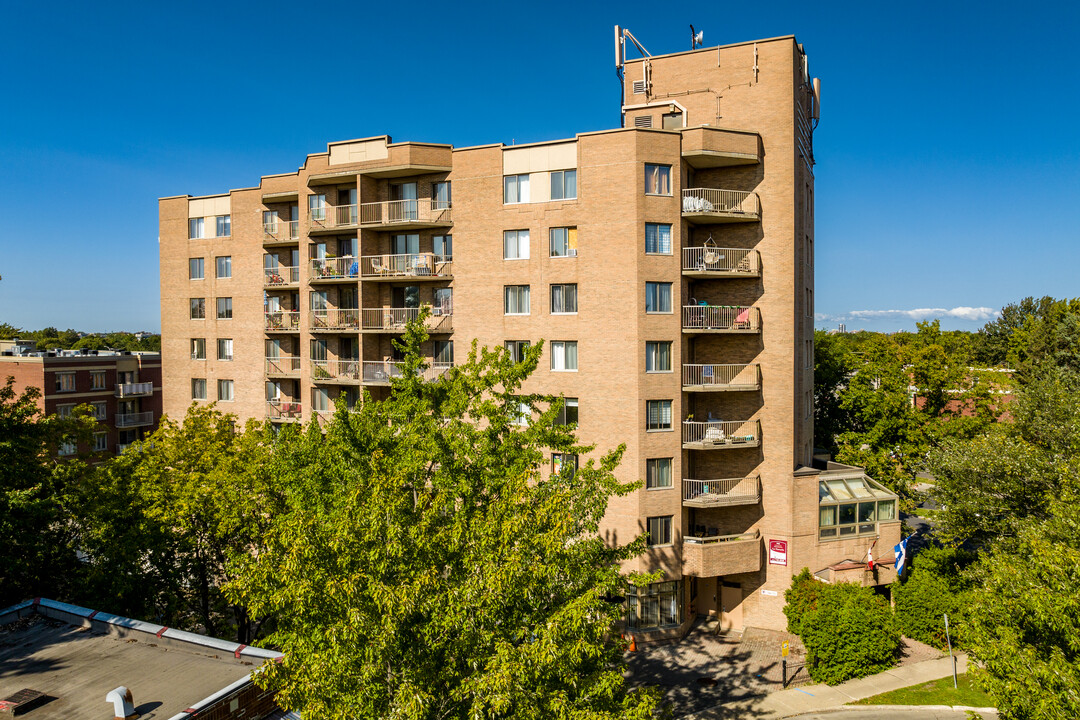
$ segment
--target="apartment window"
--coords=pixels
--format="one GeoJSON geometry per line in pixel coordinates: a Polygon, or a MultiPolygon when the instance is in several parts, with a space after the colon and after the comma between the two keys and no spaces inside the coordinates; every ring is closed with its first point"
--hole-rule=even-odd
{"type": "Polygon", "coordinates": [[[813,290],[809,288],[806,288],[806,305],[804,311],[805,317],[813,317],[813,290]]]}
{"type": "Polygon", "coordinates": [[[322,222],[326,219],[326,194],[315,194],[308,196],[309,214],[311,221],[322,222]]]}
{"type": "Polygon", "coordinates": [[[510,230],[504,232],[504,259],[508,260],[519,259],[527,259],[531,256],[529,252],[530,238],[529,230],[510,230]]]}
{"type": "Polygon", "coordinates": [[[671,165],[645,164],[645,193],[653,195],[665,195],[669,196],[672,194],[671,181],[671,165]]]}
{"type": "Polygon", "coordinates": [[[672,255],[672,248],[671,225],[659,223],[646,223],[645,228],[645,250],[647,254],[655,254],[672,255]]]}
{"type": "Polygon", "coordinates": [[[207,382],[205,378],[193,378],[191,382],[192,386],[192,400],[207,400],[207,382]]]}
{"type": "Polygon", "coordinates": [[[445,209],[450,207],[451,201],[451,189],[450,182],[446,181],[432,183],[432,194],[431,194],[433,209],[445,209]]]}
{"type": "Polygon", "coordinates": [[[555,425],[564,425],[577,424],[579,417],[579,402],[578,398],[564,398],[564,402],[555,421],[555,425]]]}
{"type": "Polygon", "coordinates": [[[233,399],[233,380],[229,379],[219,379],[217,382],[217,397],[219,401],[231,402],[233,399]]]}
{"type": "Polygon", "coordinates": [[[646,489],[659,488],[668,488],[672,487],[672,476],[673,458],[655,458],[646,460],[646,489]]]}
{"type": "Polygon", "coordinates": [[[549,232],[550,248],[550,257],[573,257],[577,256],[577,227],[560,227],[558,228],[551,228],[549,232]]]}
{"type": "Polygon", "coordinates": [[[222,338],[217,340],[217,359],[221,361],[233,361],[233,340],[229,338],[222,338]]]}
{"type": "Polygon", "coordinates": [[[264,231],[271,234],[276,234],[278,230],[279,215],[277,210],[268,210],[262,212],[264,231]]]}
{"type": "Polygon", "coordinates": [[[216,216],[216,231],[217,237],[226,237],[231,235],[231,215],[216,216]]]}
{"type": "Polygon", "coordinates": [[[55,374],[55,388],[56,392],[73,392],[76,388],[74,372],[61,372],[55,374]]]}
{"type": "Polygon", "coordinates": [[[312,393],[312,401],[313,409],[317,412],[329,412],[330,408],[329,391],[324,388],[313,388],[312,393]]]}
{"type": "Polygon", "coordinates": [[[550,196],[551,200],[575,199],[577,196],[577,175],[576,170],[553,171],[550,176],[551,184],[551,192],[550,196]]]}
{"type": "Polygon", "coordinates": [[[627,592],[626,626],[631,629],[650,629],[679,626],[683,620],[682,580],[653,583],[643,586],[630,585],[627,592]]]}
{"type": "Polygon", "coordinates": [[[528,402],[523,401],[517,398],[513,398],[510,402],[511,420],[511,424],[522,426],[527,426],[531,417],[531,408],[528,402]]]}
{"type": "Polygon", "coordinates": [[[673,516],[647,517],[647,526],[649,539],[648,543],[650,547],[654,547],[667,546],[672,544],[672,522],[673,516]]]}
{"type": "Polygon", "coordinates": [[[216,302],[217,304],[217,319],[232,319],[232,297],[226,297],[224,298],[218,298],[216,302]]]}
{"type": "Polygon", "coordinates": [[[512,285],[504,287],[504,313],[507,315],[528,315],[530,312],[530,285],[512,285]]]}
{"type": "Polygon", "coordinates": [[[205,298],[190,298],[190,319],[205,319],[205,298]]]}
{"type": "Polygon", "coordinates": [[[67,405],[58,405],[56,409],[56,413],[59,418],[66,419],[71,417],[73,410],[75,406],[69,404],[67,405]]]}
{"type": "Polygon", "coordinates": [[[524,340],[512,340],[505,341],[504,345],[507,353],[514,363],[518,363],[523,362],[525,350],[530,347],[530,341],[524,340]]]}
{"type": "Polygon", "coordinates": [[[204,259],[200,257],[201,258],[189,258],[189,280],[199,280],[204,279],[204,259]]]}
{"type": "Polygon", "coordinates": [[[510,175],[504,176],[504,204],[528,203],[530,201],[529,186],[529,174],[521,174],[519,175],[510,175]]]}
{"type": "Polygon", "coordinates": [[[672,313],[672,301],[671,296],[672,284],[660,282],[646,282],[645,295],[645,304],[647,313],[672,313]]]}
{"type": "Polygon", "coordinates": [[[577,284],[553,284],[551,287],[551,314],[570,314],[577,313],[578,309],[577,294],[577,284]]]}
{"type": "Polygon", "coordinates": [[[91,390],[104,390],[106,386],[106,375],[105,371],[91,371],[90,374],[91,386],[91,390]]]}
{"type": "Polygon", "coordinates": [[[66,439],[60,442],[58,452],[60,456],[71,456],[76,454],[77,450],[77,444],[73,441],[66,439]]]}
{"type": "Polygon", "coordinates": [[[551,344],[551,370],[556,371],[578,371],[578,350],[576,341],[553,341],[551,344]]]}
{"type": "Polygon", "coordinates": [[[672,372],[672,343],[669,341],[657,341],[653,342],[646,342],[646,372],[653,373],[667,373],[672,372]]]}
{"type": "Polygon", "coordinates": [[[93,448],[94,452],[102,452],[108,449],[108,432],[99,432],[94,434],[94,443],[93,448]]]}
{"type": "Polygon", "coordinates": [[[433,237],[433,251],[434,255],[439,256],[447,260],[452,259],[452,235],[437,235],[433,237]]]}
{"type": "Polygon", "coordinates": [[[189,239],[200,239],[205,237],[204,232],[204,218],[189,218],[189,239]]]}
{"type": "Polygon", "coordinates": [[[204,338],[191,338],[191,360],[206,360],[206,342],[204,338]]]}
{"type": "Polygon", "coordinates": [[[231,278],[231,256],[221,256],[216,258],[216,278],[231,278]]]}
{"type": "Polygon", "coordinates": [[[453,341],[443,341],[437,340],[433,342],[433,363],[439,365],[453,365],[454,361],[453,341]]]}
{"type": "Polygon", "coordinates": [[[578,455],[569,453],[552,453],[552,475],[561,475],[565,468],[572,476],[578,468],[578,455]]]}
{"type": "Polygon", "coordinates": [[[100,401],[92,403],[93,411],[93,415],[96,420],[103,421],[106,419],[107,409],[107,404],[103,401],[100,401]]]}
{"type": "Polygon", "coordinates": [[[649,400],[647,403],[647,423],[646,427],[647,431],[668,431],[672,430],[672,400],[649,400]]]}

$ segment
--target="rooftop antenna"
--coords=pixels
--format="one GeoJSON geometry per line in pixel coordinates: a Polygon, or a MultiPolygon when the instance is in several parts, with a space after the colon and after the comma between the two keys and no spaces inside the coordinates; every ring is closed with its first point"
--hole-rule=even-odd
{"type": "Polygon", "coordinates": [[[694,50],[702,46],[703,42],[703,31],[696,31],[693,25],[691,23],[690,27],[692,40],[692,45],[691,49],[694,50]]]}

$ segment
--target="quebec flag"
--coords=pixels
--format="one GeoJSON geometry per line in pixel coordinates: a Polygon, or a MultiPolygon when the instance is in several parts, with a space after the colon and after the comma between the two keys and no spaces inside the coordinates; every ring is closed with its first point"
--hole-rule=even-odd
{"type": "Polygon", "coordinates": [[[894,546],[895,560],[894,566],[898,577],[900,576],[906,564],[906,552],[907,544],[911,536],[903,540],[898,544],[894,546]]]}

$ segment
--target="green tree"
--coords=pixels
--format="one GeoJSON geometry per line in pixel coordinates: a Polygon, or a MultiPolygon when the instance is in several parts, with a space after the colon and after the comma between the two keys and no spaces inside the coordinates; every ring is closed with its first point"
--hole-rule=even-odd
{"type": "Polygon", "coordinates": [[[803,633],[803,622],[809,612],[815,608],[822,589],[825,585],[811,574],[808,568],[804,567],[802,571],[793,578],[791,586],[785,592],[785,606],[783,611],[787,619],[787,628],[789,632],[799,635],[803,633]]]}
{"type": "Polygon", "coordinates": [[[952,638],[955,643],[955,628],[962,626],[970,602],[968,597],[973,582],[964,571],[975,559],[975,554],[956,548],[925,547],[915,555],[911,572],[905,579],[893,581],[892,592],[897,620],[901,632],[906,636],[945,650],[947,642],[943,616],[947,614],[954,629],[952,638]]]}
{"type": "Polygon", "coordinates": [[[21,330],[18,328],[8,323],[4,322],[0,324],[0,339],[13,339],[20,336],[21,330]]]}
{"type": "Polygon", "coordinates": [[[815,332],[814,359],[815,365],[814,384],[814,419],[815,445],[835,454],[838,449],[835,439],[850,425],[849,410],[843,406],[841,399],[853,361],[853,356],[844,335],[832,334],[819,330],[815,332]]]}
{"type": "Polygon", "coordinates": [[[889,604],[870,589],[853,583],[840,583],[833,585],[822,585],[814,606],[803,616],[801,638],[807,650],[807,670],[813,680],[831,685],[884,671],[894,664],[899,653],[901,637],[889,604]]]}
{"type": "Polygon", "coordinates": [[[619,563],[643,551],[643,537],[624,547],[609,546],[597,532],[609,498],[632,490],[613,476],[622,448],[546,479],[539,477],[549,451],[585,454],[592,448],[576,445],[573,428],[556,424],[561,400],[522,393],[521,384],[537,365],[542,344],[530,348],[516,365],[505,352],[472,349],[467,362],[439,381],[423,382],[418,348],[426,335],[413,323],[406,336],[401,378],[394,379],[391,398],[379,403],[366,396],[359,412],[347,412],[340,403],[324,442],[308,446],[279,481],[290,488],[287,508],[275,517],[263,553],[236,557],[241,569],[230,596],[259,613],[275,613],[279,627],[270,640],[285,651],[284,662],[267,665],[255,680],[277,692],[282,704],[319,718],[652,718],[658,698],[648,690],[627,690],[621,670],[622,646],[610,636],[626,585],[619,563]],[[518,425],[521,402],[534,411],[531,423],[518,425]]]}

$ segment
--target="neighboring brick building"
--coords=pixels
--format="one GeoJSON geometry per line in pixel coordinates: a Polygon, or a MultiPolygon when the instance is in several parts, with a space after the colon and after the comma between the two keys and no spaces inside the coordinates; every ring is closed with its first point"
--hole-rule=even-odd
{"type": "MultiPolygon", "coordinates": [[[[628,61],[624,64],[623,127],[558,141],[511,147],[498,144],[466,148],[374,138],[333,143],[293,173],[265,176],[258,186],[209,197],[160,199],[162,350],[166,367],[165,412],[179,416],[192,401],[219,401],[242,418],[265,417],[280,423],[326,417],[338,395],[355,403],[363,386],[381,398],[396,367],[391,339],[424,303],[432,306],[428,352],[434,377],[474,340],[489,347],[546,340],[545,358],[526,389],[565,395],[582,441],[604,450],[626,443],[620,477],[646,480],[644,489],[611,503],[603,532],[617,542],[649,531],[655,546],[628,569],[663,569],[670,580],[628,594],[627,625],[657,638],[685,630],[695,615],[719,616],[726,626],[783,627],[783,591],[803,565],[831,581],[838,562],[863,559],[876,536],[878,562],[889,559],[900,530],[895,498],[853,468],[813,469],[813,126],[818,110],[803,51],[793,36],[628,61]]],[[[867,582],[889,582],[892,570],[885,568],[867,582]]],[[[577,459],[553,457],[552,467],[577,459]]]]}
{"type": "Polygon", "coordinates": [[[162,413],[162,381],[161,356],[156,353],[135,353],[107,351],[38,351],[32,342],[0,339],[0,383],[13,376],[17,393],[31,386],[42,391],[37,404],[46,414],[66,415],[77,405],[86,403],[93,406],[101,427],[95,434],[92,445],[80,448],[73,444],[60,447],[60,456],[91,453],[105,457],[120,453],[127,445],[148,435],[156,429],[162,413]]]}

